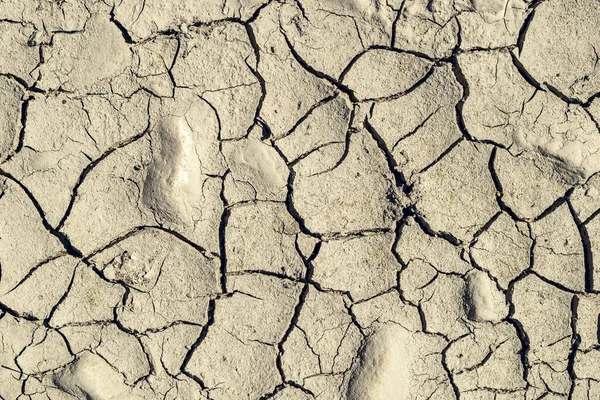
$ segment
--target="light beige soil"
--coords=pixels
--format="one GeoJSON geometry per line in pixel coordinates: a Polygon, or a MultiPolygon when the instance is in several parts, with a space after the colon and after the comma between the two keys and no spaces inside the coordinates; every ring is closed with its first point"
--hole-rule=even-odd
{"type": "Polygon", "coordinates": [[[572,400],[600,400],[600,1],[589,0],[0,0],[0,400],[572,400]]]}

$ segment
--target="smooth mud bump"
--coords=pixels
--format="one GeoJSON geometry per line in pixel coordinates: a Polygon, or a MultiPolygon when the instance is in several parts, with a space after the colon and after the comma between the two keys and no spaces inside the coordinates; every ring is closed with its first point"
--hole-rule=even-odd
{"type": "Polygon", "coordinates": [[[0,400],[600,400],[600,2],[594,0],[65,0],[0,0],[0,400]]]}
{"type": "Polygon", "coordinates": [[[197,144],[194,140],[193,133],[185,117],[170,117],[160,122],[155,131],[151,133],[152,161],[147,170],[142,195],[142,202],[162,218],[174,221],[185,221],[190,218],[190,202],[196,197],[201,195],[198,185],[200,178],[201,165],[195,149],[197,144]]]}
{"type": "Polygon", "coordinates": [[[352,400],[362,399],[367,400],[373,400],[378,399],[382,400],[403,399],[408,398],[413,373],[412,369],[413,359],[412,349],[408,347],[410,334],[400,327],[392,325],[383,327],[366,340],[361,353],[360,363],[349,385],[348,392],[348,398],[352,400]]]}

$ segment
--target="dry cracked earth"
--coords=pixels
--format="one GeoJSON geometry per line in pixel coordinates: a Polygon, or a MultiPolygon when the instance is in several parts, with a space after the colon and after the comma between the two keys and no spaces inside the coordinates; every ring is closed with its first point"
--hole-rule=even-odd
{"type": "Polygon", "coordinates": [[[600,399],[600,111],[600,2],[591,0],[109,0],[0,0],[0,400],[274,399],[279,400],[514,400],[600,399]]]}

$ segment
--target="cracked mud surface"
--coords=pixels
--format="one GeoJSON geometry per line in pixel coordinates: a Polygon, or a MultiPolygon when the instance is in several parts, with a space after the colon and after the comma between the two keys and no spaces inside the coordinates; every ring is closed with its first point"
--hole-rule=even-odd
{"type": "Polygon", "coordinates": [[[600,3],[591,0],[215,0],[0,0],[0,400],[233,400],[254,399],[299,400],[515,400],[600,399],[600,55],[600,3]]]}

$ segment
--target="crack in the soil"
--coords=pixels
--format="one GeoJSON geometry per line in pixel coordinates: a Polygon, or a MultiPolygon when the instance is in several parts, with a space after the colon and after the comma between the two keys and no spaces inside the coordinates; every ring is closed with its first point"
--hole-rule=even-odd
{"type": "MultiPolygon", "coordinates": [[[[37,211],[45,229],[63,245],[65,251],[51,256],[32,267],[7,293],[16,290],[43,265],[65,255],[73,256],[102,279],[125,288],[120,306],[126,305],[132,290],[121,282],[110,281],[90,263],[90,258],[147,228],[158,229],[169,234],[191,246],[205,257],[219,259],[218,278],[220,292],[208,301],[207,321],[183,358],[179,373],[194,381],[209,399],[213,398],[202,376],[191,372],[190,362],[195,351],[202,345],[215,321],[215,313],[219,300],[240,292],[227,290],[227,278],[249,274],[262,275],[278,279],[284,284],[302,285],[289,322],[276,345],[277,353],[275,363],[280,382],[258,398],[271,400],[287,389],[294,389],[314,399],[320,395],[304,382],[297,382],[286,375],[282,361],[285,345],[298,323],[310,290],[326,293],[334,293],[344,299],[345,312],[350,321],[334,355],[334,364],[341,355],[341,347],[351,326],[355,326],[362,336],[361,349],[370,332],[360,324],[352,306],[368,303],[383,293],[397,292],[402,304],[417,309],[421,332],[444,339],[447,343],[441,354],[441,366],[447,376],[447,382],[457,400],[461,398],[461,388],[454,376],[461,373],[475,370],[489,361],[499,346],[491,346],[482,361],[471,367],[454,374],[449,366],[448,349],[459,339],[449,340],[448,334],[428,332],[428,316],[421,304],[414,304],[406,299],[400,284],[400,276],[407,266],[396,250],[408,217],[413,219],[426,236],[440,238],[454,246],[462,248],[461,256],[473,270],[483,271],[500,293],[504,293],[508,307],[508,314],[502,321],[512,326],[521,346],[518,352],[526,391],[531,387],[530,340],[522,322],[515,318],[516,308],[513,298],[516,284],[530,275],[562,292],[571,294],[570,345],[567,366],[570,383],[568,397],[572,398],[578,381],[575,364],[582,338],[578,332],[579,295],[598,292],[594,287],[594,265],[591,239],[586,224],[600,214],[600,208],[582,221],[575,210],[570,197],[576,185],[571,187],[536,217],[529,219],[519,217],[505,202],[503,186],[494,166],[498,149],[507,149],[504,145],[491,140],[479,140],[468,131],[464,116],[465,104],[470,94],[469,82],[458,61],[458,55],[475,52],[508,51],[513,65],[523,79],[536,90],[550,92],[565,103],[582,106],[598,128],[598,124],[588,109],[594,99],[600,97],[600,91],[584,101],[569,97],[547,82],[539,82],[528,72],[519,59],[524,47],[528,31],[536,13],[536,7],[545,0],[536,0],[528,5],[527,13],[514,43],[498,47],[462,49],[462,26],[455,14],[458,30],[457,43],[449,57],[434,58],[422,52],[395,48],[397,32],[404,11],[405,1],[395,12],[392,24],[390,45],[372,45],[354,55],[336,78],[314,68],[298,52],[280,23],[277,33],[282,36],[293,60],[304,70],[333,88],[334,93],[314,102],[283,136],[274,139],[271,129],[262,117],[269,84],[260,72],[265,65],[253,26],[262,11],[274,3],[284,4],[276,0],[261,3],[247,20],[232,17],[206,22],[193,22],[190,27],[217,27],[232,23],[243,25],[256,62],[246,58],[245,64],[260,86],[260,94],[253,118],[243,138],[248,138],[255,127],[262,130],[262,142],[270,145],[285,163],[289,173],[286,184],[285,208],[299,227],[300,232],[317,240],[310,255],[303,254],[296,236],[295,250],[303,262],[304,276],[296,277],[261,269],[227,272],[227,230],[232,207],[225,195],[225,181],[231,170],[214,177],[222,180],[219,196],[223,209],[219,219],[218,236],[219,253],[213,253],[173,229],[157,226],[137,226],[111,239],[99,250],[84,256],[61,230],[70,216],[86,178],[96,166],[116,151],[146,136],[150,129],[150,100],[147,111],[148,123],[141,133],[113,145],[89,162],[81,172],[72,190],[68,205],[56,227],[50,225],[40,204],[26,186],[9,173],[0,169],[0,175],[14,183],[24,192],[37,211]],[[407,205],[393,227],[394,242],[389,250],[402,268],[397,274],[395,287],[356,302],[348,291],[328,289],[313,279],[315,261],[323,242],[393,232],[387,228],[346,232],[312,232],[296,208],[294,196],[297,164],[311,154],[331,144],[345,145],[343,154],[333,167],[314,175],[327,174],[346,161],[351,140],[358,129],[364,129],[375,142],[388,167],[382,173],[391,173],[395,186],[409,199],[415,183],[410,183],[392,154],[397,144],[425,125],[435,112],[423,119],[412,132],[398,140],[391,148],[371,123],[374,106],[409,94],[429,79],[436,67],[451,64],[452,74],[462,89],[462,96],[454,106],[454,123],[462,135],[415,175],[429,171],[463,141],[492,145],[492,150],[487,167],[496,191],[495,197],[499,210],[476,231],[470,243],[463,243],[450,232],[435,232],[413,204],[407,205]],[[501,289],[497,277],[475,262],[470,250],[480,237],[505,212],[512,220],[526,223],[531,232],[531,222],[539,221],[566,204],[578,229],[583,251],[585,270],[585,291],[573,290],[540,274],[534,267],[534,249],[539,245],[534,236],[529,251],[530,265],[510,282],[506,290],[501,289]],[[366,52],[378,49],[409,54],[431,62],[431,66],[425,75],[407,90],[387,97],[359,100],[354,93],[343,81],[356,63],[366,52]],[[292,160],[288,159],[277,146],[277,140],[291,135],[320,107],[338,97],[347,95],[353,105],[344,141],[328,142],[292,160]],[[369,109],[362,121],[356,121],[359,105],[369,109]]],[[[35,323],[60,335],[71,357],[78,357],[67,337],[58,327],[50,327],[50,320],[72,290],[77,269],[74,270],[67,288],[45,319],[41,320],[0,303],[0,319],[7,315],[35,323]]],[[[7,157],[8,161],[23,149],[28,118],[28,108],[35,92],[48,97],[57,93],[76,95],[60,88],[54,91],[45,91],[36,87],[37,82],[31,86],[18,76],[3,71],[0,75],[9,77],[25,88],[28,96],[22,100],[20,114],[21,127],[14,152],[7,157]]],[[[132,331],[121,324],[115,306],[112,321],[69,325],[114,324],[119,330],[137,338],[150,368],[148,373],[138,378],[131,386],[141,386],[152,375],[157,374],[150,351],[140,339],[180,324],[192,324],[182,320],[172,321],[168,326],[141,332],[132,331]]],[[[117,28],[128,45],[135,45],[162,36],[176,37],[177,43],[175,54],[167,73],[174,89],[178,87],[172,71],[180,55],[181,39],[186,32],[173,29],[156,33],[150,38],[138,42],[133,40],[130,31],[116,18],[114,5],[110,11],[109,20],[117,28]]],[[[23,381],[21,391],[25,393],[26,375],[17,360],[29,346],[25,346],[15,357],[16,372],[23,381]]],[[[226,139],[221,137],[221,119],[215,106],[207,102],[215,113],[219,127],[219,153],[226,139]]],[[[308,21],[309,9],[297,0],[293,0],[299,13],[308,21]]],[[[514,393],[519,391],[478,387],[495,394],[514,393]]],[[[347,374],[356,367],[356,354],[343,374],[347,374]]],[[[540,399],[555,393],[547,387],[540,399]]],[[[356,17],[345,15],[354,21],[354,27],[359,31],[356,17]]],[[[39,46],[42,57],[42,46],[54,46],[52,38],[49,43],[39,46]]],[[[154,98],[159,98],[149,90],[140,88],[154,98]]],[[[339,373],[325,373],[321,370],[323,376],[333,376],[339,373]]],[[[175,381],[179,375],[167,374],[175,381]]],[[[463,279],[468,275],[453,273],[463,279]]],[[[388,201],[397,201],[390,194],[388,201]]],[[[228,6],[224,0],[222,11],[228,6]]],[[[426,7],[432,12],[430,1],[426,7]]],[[[40,56],[40,65],[46,61],[40,56]]]]}

